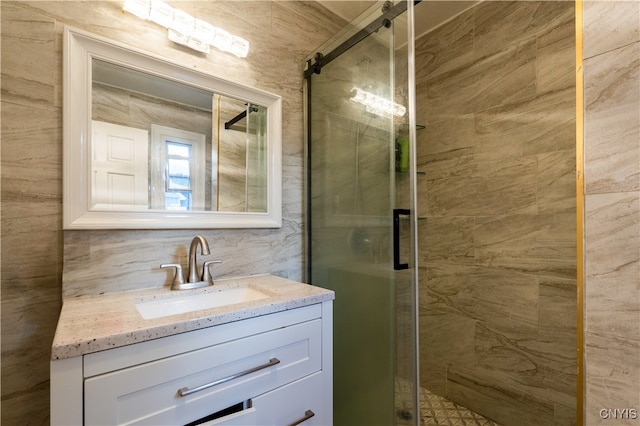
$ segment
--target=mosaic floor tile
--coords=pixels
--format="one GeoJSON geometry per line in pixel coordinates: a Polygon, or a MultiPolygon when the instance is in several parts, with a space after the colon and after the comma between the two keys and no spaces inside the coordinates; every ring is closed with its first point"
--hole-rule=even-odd
{"type": "MultiPolygon", "coordinates": [[[[421,419],[420,424],[422,426],[439,425],[456,426],[500,426],[499,424],[488,419],[466,408],[444,398],[425,389],[421,389],[420,394],[421,419]]],[[[410,395],[412,387],[409,383],[398,379],[396,382],[396,390],[399,397],[397,401],[402,405],[401,401],[405,400],[410,401],[409,397],[403,399],[403,395],[410,395]]],[[[411,411],[398,407],[398,416],[396,424],[399,426],[412,424],[411,411]]]]}
{"type": "Polygon", "coordinates": [[[421,393],[421,425],[428,425],[468,426],[499,426],[498,424],[466,408],[456,404],[447,399],[422,388],[421,393]]]}

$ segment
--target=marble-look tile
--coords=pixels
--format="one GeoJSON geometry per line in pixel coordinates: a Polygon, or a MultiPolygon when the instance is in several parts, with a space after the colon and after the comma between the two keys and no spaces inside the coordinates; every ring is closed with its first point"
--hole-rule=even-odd
{"type": "Polygon", "coordinates": [[[476,135],[475,155],[494,159],[497,154],[501,158],[509,158],[571,149],[575,149],[575,89],[567,89],[556,92],[547,93],[519,102],[480,112],[475,114],[477,137],[476,135]]]}
{"type": "Polygon", "coordinates": [[[546,330],[554,330],[565,331],[568,339],[575,345],[577,322],[576,318],[577,308],[577,286],[575,278],[566,279],[547,276],[541,276],[538,278],[539,284],[539,302],[538,306],[539,320],[539,325],[542,332],[546,330]]]}
{"type": "Polygon", "coordinates": [[[512,1],[502,1],[497,6],[490,3],[480,3],[474,11],[475,30],[474,39],[475,52],[477,57],[485,57],[499,51],[512,44],[546,33],[555,31],[557,27],[567,22],[567,14],[572,11],[573,4],[565,1],[530,1],[526,2],[512,1]]]}
{"type": "MultiPolygon", "coordinates": [[[[565,425],[575,412],[576,321],[575,160],[575,67],[573,4],[569,2],[484,2],[457,18],[449,29],[446,25],[418,42],[427,57],[415,60],[422,65],[417,83],[419,117],[427,127],[418,134],[418,165],[425,175],[418,178],[419,213],[427,218],[419,224],[421,341],[430,340],[430,329],[446,329],[439,321],[454,321],[475,328],[473,347],[466,348],[474,359],[447,358],[446,351],[423,348],[421,363],[422,384],[445,393],[455,402],[475,408],[478,412],[505,424],[565,425]],[[474,42],[474,57],[469,54],[469,40],[474,42]],[[469,241],[475,246],[472,254],[467,252],[469,241]],[[446,56],[449,64],[437,63],[446,56]]],[[[436,332],[438,345],[450,346],[451,336],[436,332]]]]}
{"type": "Polygon", "coordinates": [[[433,313],[430,307],[420,309],[419,323],[420,331],[420,378],[421,386],[442,395],[446,395],[446,382],[448,366],[452,364],[473,365],[474,359],[475,325],[476,321],[463,315],[459,315],[455,313],[433,313]]]}
{"type": "Polygon", "coordinates": [[[554,409],[553,403],[538,400],[528,395],[522,386],[520,390],[514,389],[506,373],[499,373],[491,369],[482,371],[478,370],[472,371],[465,368],[452,367],[447,376],[447,397],[452,400],[501,424],[509,425],[530,426],[553,425],[554,409]]]}
{"type": "Polygon", "coordinates": [[[448,72],[427,80],[428,84],[427,96],[432,112],[440,114],[445,113],[467,113],[476,112],[525,99],[535,95],[535,43],[535,39],[530,39],[522,42],[492,56],[481,58],[465,67],[448,72]]]}
{"type": "Polygon", "coordinates": [[[638,166],[640,162],[640,41],[585,61],[584,65],[585,91],[585,183],[587,194],[607,192],[640,190],[640,172],[638,166]]]}
{"type": "Polygon", "coordinates": [[[61,106],[61,73],[51,71],[60,69],[62,61],[58,54],[58,45],[55,30],[55,20],[46,16],[41,16],[36,19],[32,19],[24,5],[18,2],[6,2],[2,8],[2,92],[2,101],[7,102],[45,106],[61,106]]]}
{"type": "MultiPolygon", "coordinates": [[[[52,107],[46,108],[36,107],[29,105],[30,101],[26,100],[24,105],[20,103],[5,103],[2,110],[2,180],[3,201],[29,201],[57,203],[61,213],[62,183],[62,145],[54,142],[62,137],[62,112],[57,108],[52,107]]],[[[37,212],[31,213],[37,217],[37,212]]],[[[3,87],[10,88],[3,83],[3,87]]]]}
{"type": "MultiPolygon", "coordinates": [[[[224,261],[211,270],[214,279],[257,274],[270,273],[300,281],[302,261],[298,258],[302,248],[301,228],[293,222],[283,221],[283,227],[278,230],[246,230],[241,235],[236,231],[195,230],[188,233],[184,231],[155,231],[151,233],[144,231],[96,231],[89,233],[82,231],[66,231],[65,236],[65,263],[63,295],[67,297],[167,286],[171,283],[171,273],[159,268],[160,263],[181,263],[186,275],[188,247],[194,234],[206,237],[212,253],[206,259],[224,261]]],[[[205,257],[198,255],[199,266],[205,257]]]]}
{"type": "Polygon", "coordinates": [[[541,330],[535,339],[521,341],[517,343],[517,347],[536,367],[532,375],[525,375],[514,377],[515,383],[522,383],[532,387],[527,393],[539,399],[553,401],[568,406],[575,406],[576,376],[576,340],[575,333],[553,330],[541,330]]]}
{"type": "Polygon", "coordinates": [[[490,330],[483,326],[478,326],[477,328],[474,351],[475,353],[475,365],[482,368],[505,372],[512,372],[518,374],[531,375],[535,373],[537,367],[535,363],[530,359],[530,355],[519,347],[516,342],[510,340],[501,335],[490,330]]]}
{"type": "MultiPolygon", "coordinates": [[[[585,370],[587,402],[585,412],[585,424],[592,425],[603,425],[612,424],[613,419],[600,417],[600,409],[613,409],[636,408],[640,406],[640,341],[632,339],[621,338],[607,334],[593,333],[587,330],[585,338],[585,351],[586,363],[585,370]]],[[[615,425],[630,426],[637,424],[638,419],[615,419],[615,425]]]]}
{"type": "Polygon", "coordinates": [[[561,404],[555,404],[554,417],[554,426],[576,426],[577,419],[575,406],[569,407],[565,406],[561,404]]]}
{"type": "Polygon", "coordinates": [[[439,261],[450,263],[473,264],[474,244],[474,219],[470,217],[430,216],[419,224],[418,246],[419,260],[420,265],[426,266],[426,264],[439,261]]]}
{"type": "Polygon", "coordinates": [[[453,19],[445,25],[440,26],[426,36],[420,37],[416,40],[415,49],[416,54],[415,59],[416,81],[420,81],[425,78],[432,78],[449,71],[466,66],[474,61],[474,47],[473,43],[474,31],[473,13],[463,13],[453,19]]]}
{"type": "Polygon", "coordinates": [[[486,374],[486,383],[511,390],[514,394],[523,393],[533,401],[545,403],[552,401],[568,406],[573,406],[575,402],[576,365],[575,354],[575,336],[572,340],[567,333],[547,333],[530,338],[518,339],[508,338],[482,326],[477,326],[475,351],[476,362],[470,365],[452,364],[455,368],[466,367],[471,374],[486,374]]]}
{"type": "Polygon", "coordinates": [[[575,186],[576,174],[576,168],[575,149],[571,149],[542,154],[538,155],[537,186],[538,214],[565,213],[573,213],[576,209],[576,190],[575,186]]]}
{"type": "Polygon", "coordinates": [[[55,21],[48,16],[33,20],[21,3],[2,4],[2,207],[2,327],[2,422],[21,424],[30,421],[35,424],[48,422],[48,384],[50,348],[46,342],[51,342],[61,304],[60,285],[62,242],[61,220],[62,202],[62,151],[60,141],[62,133],[59,66],[61,62],[56,50],[58,44],[55,21]]]}
{"type": "MultiPolygon", "coordinates": [[[[479,216],[505,214],[533,214],[537,211],[536,202],[536,173],[521,174],[517,173],[506,173],[490,176],[459,176],[429,181],[428,195],[428,214],[433,215],[470,216],[479,216]]],[[[510,165],[516,166],[511,170],[530,168],[526,164],[511,162],[510,165]]],[[[492,162],[492,165],[499,166],[501,162],[492,162]]],[[[486,173],[491,173],[492,169],[487,169],[486,173]]],[[[503,164],[508,168],[508,164],[503,164]]]]}
{"type": "Polygon", "coordinates": [[[538,287],[536,277],[529,274],[522,274],[509,271],[474,266],[441,264],[428,264],[426,278],[422,274],[423,281],[419,304],[436,313],[453,313],[466,316],[480,323],[487,328],[506,337],[515,339],[536,338],[538,322],[538,287]]]}
{"type": "Polygon", "coordinates": [[[587,277],[596,277],[614,273],[619,270],[640,261],[640,200],[640,192],[601,194],[588,195],[585,199],[585,206],[586,222],[585,229],[587,233],[586,240],[587,247],[585,253],[587,261],[585,272],[587,277]],[[613,251],[616,255],[612,256],[613,251]]]}
{"type": "Polygon", "coordinates": [[[589,332],[597,333],[608,336],[614,336],[622,338],[640,340],[640,295],[640,284],[638,278],[640,274],[640,261],[636,261],[620,267],[615,271],[611,273],[587,277],[585,294],[587,299],[587,311],[586,318],[589,332]],[[612,311],[616,311],[616,315],[611,315],[612,311]]]}
{"type": "MultiPolygon", "coordinates": [[[[11,285],[17,290],[22,290],[22,294],[30,295],[30,298],[9,297],[5,296],[8,285],[3,284],[2,313],[2,372],[3,392],[14,397],[38,391],[49,378],[49,362],[51,351],[50,345],[56,326],[61,307],[59,284],[59,276],[53,275],[34,279],[12,280],[11,285]]],[[[34,407],[37,413],[41,408],[34,407]]]]}
{"type": "Polygon", "coordinates": [[[499,217],[481,218],[476,218],[475,243],[475,264],[484,266],[559,277],[572,278],[576,275],[575,256],[576,244],[575,237],[576,227],[575,216],[569,213],[550,215],[515,215],[499,217]]]}
{"type": "Polygon", "coordinates": [[[586,315],[589,332],[629,339],[640,340],[640,279],[640,204],[640,192],[629,192],[627,193],[597,194],[586,196],[586,240],[587,244],[586,255],[586,315]],[[616,316],[609,315],[613,309],[617,312],[616,316]]]}
{"type": "Polygon", "coordinates": [[[636,1],[585,0],[583,4],[583,58],[588,58],[640,41],[640,4],[636,1]]]}
{"type": "Polygon", "coordinates": [[[576,81],[575,66],[576,47],[575,38],[574,3],[565,1],[551,2],[558,8],[559,25],[546,28],[544,32],[539,32],[536,57],[537,67],[537,94],[569,88],[575,90],[576,81]]]}
{"type": "Polygon", "coordinates": [[[474,114],[468,114],[466,115],[456,115],[443,117],[439,120],[430,116],[428,120],[423,123],[426,127],[417,131],[417,156],[418,170],[427,163],[429,157],[438,154],[448,154],[452,157],[458,157],[464,155],[468,155],[473,153],[475,130],[474,114]]]}
{"type": "Polygon", "coordinates": [[[50,386],[48,380],[40,383],[37,387],[31,388],[27,391],[16,395],[10,399],[11,403],[5,403],[2,408],[2,419],[5,424],[22,424],[27,419],[35,424],[42,425],[50,424],[50,412],[47,406],[39,407],[35,406],[34,402],[39,401],[48,401],[50,398],[50,386]]]}

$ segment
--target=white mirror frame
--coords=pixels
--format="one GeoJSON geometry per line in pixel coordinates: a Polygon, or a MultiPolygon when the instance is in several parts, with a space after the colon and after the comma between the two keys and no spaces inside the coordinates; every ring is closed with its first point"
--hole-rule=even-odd
{"type": "Polygon", "coordinates": [[[282,223],[281,154],[282,122],[282,101],[280,96],[218,78],[171,62],[158,56],[69,27],[65,27],[63,39],[63,143],[63,230],[93,229],[195,229],[250,228],[280,228],[282,223]],[[89,180],[90,167],[89,152],[91,122],[92,62],[94,58],[190,85],[223,95],[267,107],[268,164],[267,169],[267,213],[197,211],[183,212],[163,211],[105,211],[91,210],[90,205],[91,198],[89,180]]]}

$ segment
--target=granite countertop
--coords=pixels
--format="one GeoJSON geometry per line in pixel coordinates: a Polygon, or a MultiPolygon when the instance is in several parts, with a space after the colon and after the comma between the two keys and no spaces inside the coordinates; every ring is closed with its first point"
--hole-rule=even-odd
{"type": "Polygon", "coordinates": [[[208,327],[328,301],[335,299],[333,291],[271,275],[260,275],[215,281],[215,285],[199,289],[175,291],[165,288],[131,291],[65,299],[59,319],[52,347],[52,360],[64,359],[208,327]],[[268,294],[267,298],[207,309],[150,319],[143,319],[135,305],[136,303],[223,291],[240,287],[250,287],[268,294]]]}

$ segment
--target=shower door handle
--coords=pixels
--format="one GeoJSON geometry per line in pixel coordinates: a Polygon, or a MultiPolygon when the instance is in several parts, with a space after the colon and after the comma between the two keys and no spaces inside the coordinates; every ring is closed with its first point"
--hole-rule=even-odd
{"type": "Polygon", "coordinates": [[[394,270],[404,270],[409,268],[408,263],[400,263],[400,215],[410,216],[410,210],[406,209],[393,209],[393,254],[394,270]]]}

